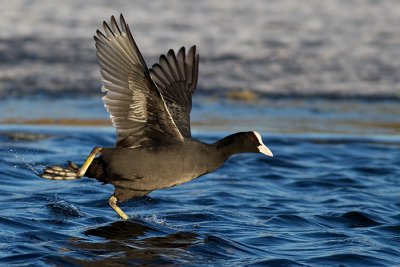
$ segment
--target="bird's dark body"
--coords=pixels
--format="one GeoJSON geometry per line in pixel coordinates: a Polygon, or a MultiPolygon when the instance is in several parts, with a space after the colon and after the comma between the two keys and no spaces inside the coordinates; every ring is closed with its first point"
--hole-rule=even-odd
{"type": "Polygon", "coordinates": [[[164,146],[155,149],[141,148],[102,148],[102,154],[90,166],[86,175],[105,183],[110,183],[114,185],[116,189],[116,193],[121,201],[136,197],[142,196],[154,190],[166,188],[178,185],[192,180],[202,175],[213,171],[221,166],[226,159],[226,155],[220,152],[216,145],[207,144],[194,140],[187,139],[183,143],[174,145],[164,146]]]}

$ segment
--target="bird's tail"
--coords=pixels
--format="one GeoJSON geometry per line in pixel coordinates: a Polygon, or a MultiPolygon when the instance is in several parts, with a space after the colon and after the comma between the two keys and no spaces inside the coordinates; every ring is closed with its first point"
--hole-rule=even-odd
{"type": "Polygon", "coordinates": [[[68,163],[68,167],[66,168],[61,167],[56,165],[49,167],[44,168],[43,173],[44,174],[38,175],[42,178],[48,179],[51,180],[76,180],[81,178],[82,177],[78,175],[78,171],[79,169],[75,163],[69,162],[68,163]]]}

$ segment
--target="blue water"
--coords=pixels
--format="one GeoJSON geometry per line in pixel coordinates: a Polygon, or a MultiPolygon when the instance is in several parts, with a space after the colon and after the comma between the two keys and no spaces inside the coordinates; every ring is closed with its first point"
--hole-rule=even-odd
{"type": "MultiPolygon", "coordinates": [[[[400,136],[369,125],[370,132],[381,132],[364,136],[364,126],[345,126],[352,123],[340,123],[341,112],[329,113],[330,107],[313,114],[317,125],[319,121],[338,125],[323,132],[317,127],[310,131],[301,130],[290,119],[290,114],[296,114],[297,124],[309,125],[310,114],[305,107],[315,108],[325,101],[343,110],[349,105],[341,101],[315,100],[274,100],[275,105],[288,104],[280,113],[263,113],[265,102],[249,104],[216,100],[206,101],[199,98],[194,109],[194,137],[209,142],[214,141],[235,130],[246,128],[262,130],[265,142],[275,154],[274,159],[255,154],[242,154],[233,157],[218,171],[177,187],[153,192],[147,197],[122,204],[123,209],[131,219],[123,222],[107,204],[113,188],[90,179],[71,181],[51,181],[38,178],[32,170],[39,171],[46,165],[65,163],[67,159],[81,163],[94,146],[112,146],[114,142],[114,129],[108,126],[96,127],[21,125],[0,125],[0,201],[2,206],[0,220],[0,265],[37,266],[120,266],[127,265],[256,266],[391,266],[400,264],[400,136]],[[289,121],[292,125],[285,125],[287,133],[283,133],[278,120],[289,121]],[[217,127],[211,122],[224,120],[233,114],[225,125],[217,127]],[[261,119],[267,116],[271,122],[268,128],[261,119]],[[249,120],[251,114],[259,120],[249,120]],[[16,134],[31,132],[30,136],[16,134]],[[211,112],[215,118],[206,118],[211,112]]],[[[384,106],[396,110],[397,102],[367,103],[355,100],[349,121],[366,107],[384,106]]],[[[86,109],[81,102],[96,104],[97,98],[76,100],[76,111],[99,116],[96,110],[86,109]]],[[[33,102],[65,106],[67,113],[69,100],[45,99],[33,102]]],[[[369,114],[365,112],[365,119],[379,118],[381,112],[377,109],[369,114]]],[[[3,103],[14,102],[17,107],[22,100],[13,99],[3,103]]]]}

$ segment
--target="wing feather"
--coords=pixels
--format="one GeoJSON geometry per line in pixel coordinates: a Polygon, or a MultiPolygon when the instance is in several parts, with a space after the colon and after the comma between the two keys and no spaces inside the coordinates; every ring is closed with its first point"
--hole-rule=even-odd
{"type": "Polygon", "coordinates": [[[196,52],[196,47],[194,46],[189,49],[188,53],[186,56],[184,47],[180,48],[177,54],[172,50],[169,50],[166,56],[165,55],[161,55],[158,63],[154,64],[150,70],[150,75],[163,97],[170,113],[178,128],[184,137],[191,138],[190,121],[190,114],[192,106],[192,95],[197,87],[198,72],[199,56],[196,52]]]}
{"type": "Polygon", "coordinates": [[[178,142],[183,142],[184,138],[177,127],[169,111],[159,90],[152,80],[148,68],[121,13],[119,26],[113,15],[109,24],[103,21],[103,27],[104,33],[98,30],[94,38],[96,43],[97,55],[101,67],[102,83],[103,85],[102,90],[107,93],[102,99],[106,108],[117,131],[117,147],[132,147],[145,146],[150,148],[163,144],[178,142]]]}

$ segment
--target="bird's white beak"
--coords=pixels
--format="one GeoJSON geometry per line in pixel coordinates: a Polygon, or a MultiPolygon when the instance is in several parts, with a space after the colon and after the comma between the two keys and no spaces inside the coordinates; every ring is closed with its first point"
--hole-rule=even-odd
{"type": "Polygon", "coordinates": [[[269,148],[263,144],[257,147],[259,150],[259,152],[267,156],[273,157],[273,154],[269,148]]]}
{"type": "Polygon", "coordinates": [[[258,132],[254,131],[253,133],[254,133],[258,140],[260,144],[257,148],[259,149],[259,152],[267,156],[273,157],[273,153],[271,151],[263,142],[261,136],[258,132]]]}

